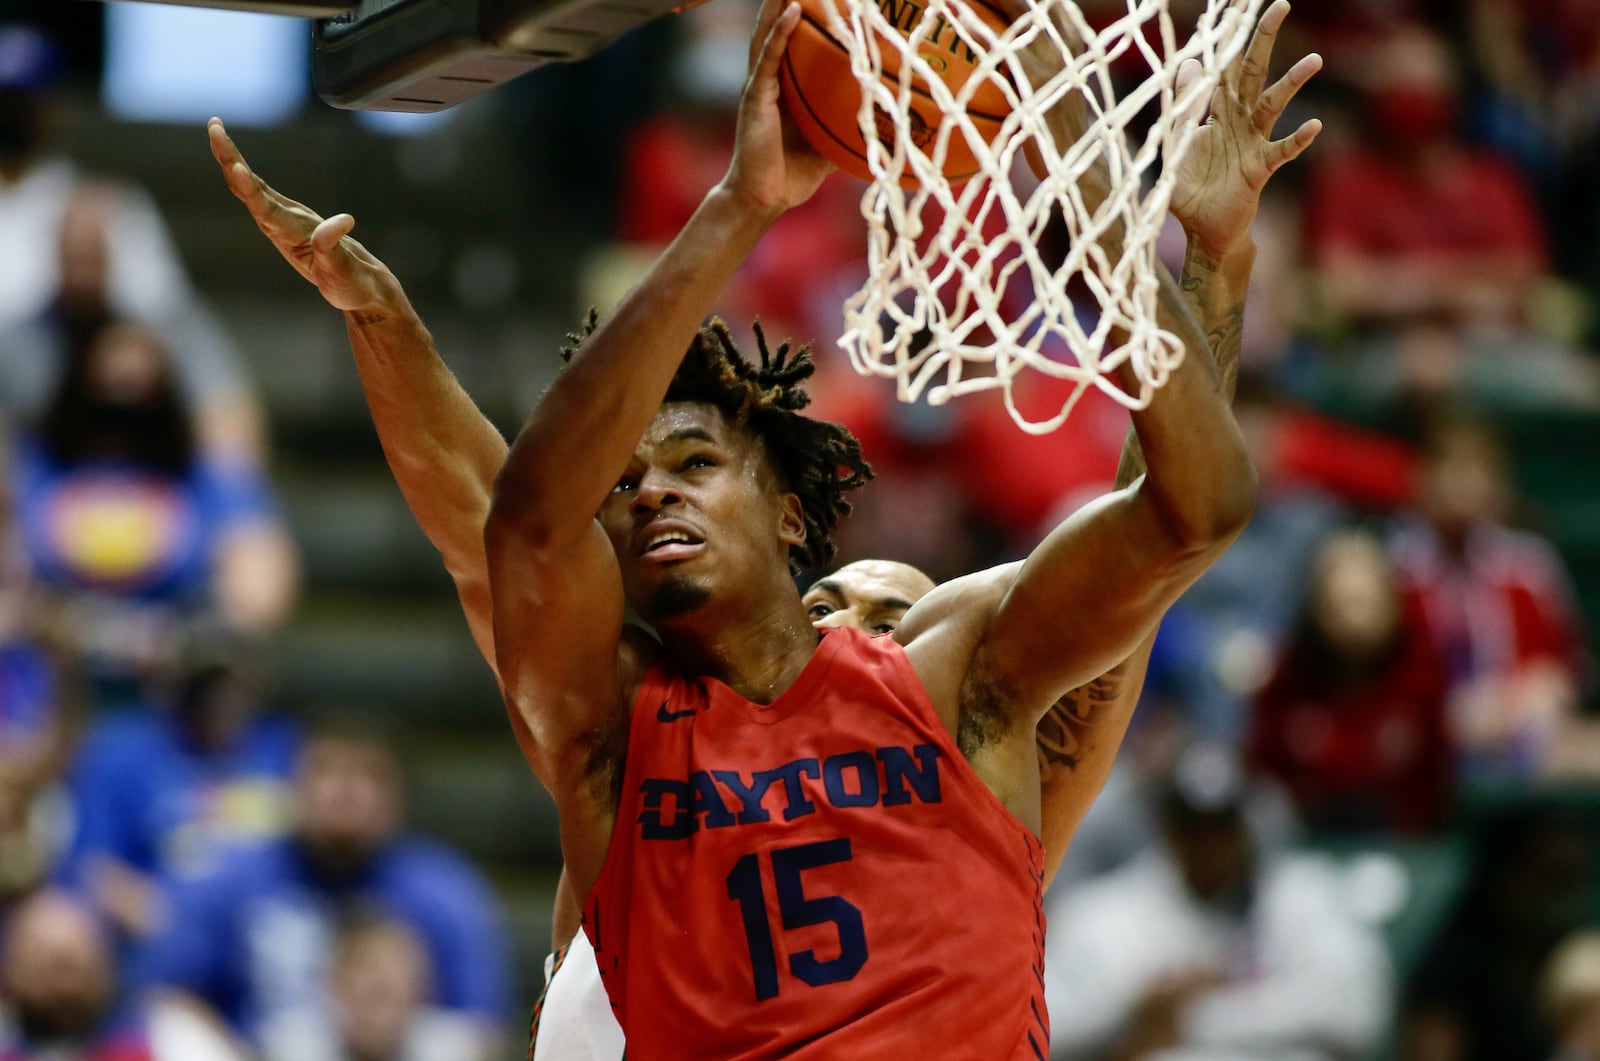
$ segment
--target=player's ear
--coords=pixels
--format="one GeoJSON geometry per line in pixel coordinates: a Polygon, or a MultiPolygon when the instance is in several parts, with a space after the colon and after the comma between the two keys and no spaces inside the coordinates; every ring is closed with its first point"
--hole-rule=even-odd
{"type": "Polygon", "coordinates": [[[802,504],[797,494],[785,492],[778,495],[779,509],[778,537],[786,546],[795,547],[805,544],[806,539],[806,526],[802,504]]]}

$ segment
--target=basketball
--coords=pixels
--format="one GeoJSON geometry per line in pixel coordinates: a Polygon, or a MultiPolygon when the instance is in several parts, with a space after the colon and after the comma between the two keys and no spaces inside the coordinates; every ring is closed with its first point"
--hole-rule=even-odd
{"type": "MultiPolygon", "coordinates": [[[[791,38],[779,70],[782,99],[811,146],[846,172],[865,180],[872,180],[867,163],[867,148],[857,119],[862,96],[846,45],[834,37],[829,26],[829,0],[801,0],[802,17],[791,38]]],[[[955,29],[941,20],[925,40],[920,53],[953,93],[959,92],[976,69],[979,57],[955,29]]],[[[912,85],[910,124],[912,140],[923,153],[931,153],[945,114],[920,77],[912,85]]],[[[996,136],[1010,109],[1005,93],[997,85],[986,83],[972,94],[967,111],[978,134],[988,143],[996,136]]],[[[951,131],[941,173],[950,183],[960,183],[976,175],[981,165],[961,129],[951,131]]],[[[904,17],[886,9],[887,20],[898,28],[916,26],[921,7],[906,0],[877,0],[880,4],[907,7],[904,17]]],[[[898,87],[900,53],[892,43],[883,43],[883,81],[894,92],[898,87]]],[[[980,0],[969,0],[973,11],[997,34],[1010,24],[1002,11],[980,0]]],[[[880,143],[890,149],[895,133],[894,118],[880,112],[877,116],[880,143]]],[[[902,183],[913,184],[916,178],[909,173],[902,183]]]]}

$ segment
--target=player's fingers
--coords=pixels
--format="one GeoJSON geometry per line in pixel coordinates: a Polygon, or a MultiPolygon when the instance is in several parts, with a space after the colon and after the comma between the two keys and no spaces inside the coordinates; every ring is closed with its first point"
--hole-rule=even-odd
{"type": "Polygon", "coordinates": [[[254,173],[226,132],[220,120],[213,118],[207,125],[214,156],[222,167],[226,183],[233,194],[245,204],[259,224],[264,227],[275,224],[281,225],[290,214],[316,215],[299,203],[284,197],[254,173]]]}
{"type": "Polygon", "coordinates": [[[1198,122],[1206,117],[1208,108],[1214,101],[1194,89],[1203,72],[1202,64],[1197,59],[1191,58],[1181,62],[1175,77],[1175,91],[1177,103],[1181,113],[1191,122],[1198,122]]]}
{"type": "Polygon", "coordinates": [[[321,221],[312,232],[310,242],[314,254],[325,255],[334,249],[355,227],[355,219],[349,213],[340,213],[321,221]]]}
{"type": "Polygon", "coordinates": [[[1321,132],[1323,125],[1320,119],[1310,119],[1304,123],[1290,136],[1269,145],[1266,154],[1266,167],[1269,175],[1275,172],[1284,165],[1298,157],[1310,146],[1321,132]]]}
{"type": "Polygon", "coordinates": [[[793,1],[783,8],[767,35],[751,75],[752,84],[768,86],[774,94],[777,90],[777,71],[789,39],[800,19],[800,5],[793,1]]]}
{"type": "Polygon", "coordinates": [[[786,0],[763,0],[751,38],[747,66],[747,71],[753,72],[767,40],[774,25],[786,9],[786,0]]]}
{"type": "Polygon", "coordinates": [[[214,158],[225,169],[240,157],[236,146],[228,135],[220,118],[212,117],[207,122],[208,142],[214,158]]]}
{"type": "Polygon", "coordinates": [[[1272,128],[1292,100],[1322,67],[1323,61],[1319,53],[1310,53],[1297,62],[1287,73],[1264,92],[1257,103],[1252,117],[1257,129],[1264,134],[1270,134],[1272,128]]]}
{"type": "Polygon", "coordinates": [[[1272,54],[1278,33],[1291,8],[1288,0],[1274,0],[1260,18],[1240,65],[1238,85],[1240,96],[1247,100],[1254,100],[1261,92],[1271,65],[1272,54]]]}
{"type": "Polygon", "coordinates": [[[250,204],[258,189],[254,176],[238,149],[227,133],[220,119],[213,118],[208,121],[207,129],[209,145],[214,158],[218,162],[230,191],[237,197],[250,204]]]}

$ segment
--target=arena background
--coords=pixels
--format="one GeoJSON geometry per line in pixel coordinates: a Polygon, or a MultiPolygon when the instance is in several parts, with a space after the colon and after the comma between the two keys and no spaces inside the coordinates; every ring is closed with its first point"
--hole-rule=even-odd
{"type": "MultiPolygon", "coordinates": [[[[1247,325],[1241,394],[1272,510],[1245,567],[1206,582],[1168,626],[1130,744],[1107,848],[1069,854],[1062,894],[1159,840],[1148,820],[1169,775],[1199,746],[1236,753],[1265,778],[1277,772],[1303,825],[1262,827],[1288,849],[1325,852],[1393,963],[1392,1011],[1401,1034],[1375,1036],[1361,1052],[1413,1057],[1552,1057],[1554,1031],[1535,1014],[1538,978],[1557,941],[1600,920],[1599,745],[1590,728],[1600,583],[1600,7],[1585,0],[1299,0],[1278,63],[1318,49],[1329,65],[1281,127],[1318,115],[1328,128],[1311,153],[1273,180],[1257,229],[1260,252],[1247,325]],[[1403,565],[1429,454],[1463,420],[1504,441],[1516,494],[1506,521],[1554,545],[1564,568],[1483,575],[1539,633],[1502,629],[1500,670],[1471,691],[1453,684],[1431,729],[1397,677],[1363,694],[1367,669],[1326,694],[1377,727],[1396,726],[1403,764],[1386,775],[1365,751],[1307,752],[1306,722],[1273,746],[1261,691],[1294,636],[1320,541],[1353,524],[1388,539],[1403,565]],[[1476,894],[1475,869],[1508,817],[1518,837],[1551,820],[1578,823],[1549,873],[1532,875],[1491,944],[1450,929],[1453,905],[1476,894]],[[1489,1047],[1474,1029],[1496,1005],[1534,1030],[1513,1046],[1489,1047]],[[1477,978],[1430,975],[1443,946],[1457,959],[1505,964],[1477,978]],[[1420,74],[1441,44],[1460,78],[1452,95],[1420,74]],[[1435,192],[1404,174],[1431,165],[1435,192]],[[1396,142],[1434,141],[1428,161],[1396,142]]],[[[747,0],[723,0],[637,32],[580,66],[548,66],[433,121],[380,126],[316,101],[306,84],[304,23],[269,45],[290,64],[263,116],[217,104],[202,85],[159,99],[162,71],[124,69],[135,16],[202,17],[195,11],[68,0],[5,1],[0,22],[29,22],[52,34],[62,52],[52,143],[87,172],[143,186],[167,222],[196,291],[237,346],[268,424],[267,469],[302,569],[293,610],[258,629],[268,701],[297,719],[377,719],[404,761],[409,823],[464,852],[490,878],[506,919],[517,985],[502,1024],[510,1057],[540,982],[559,855],[552,805],[519,759],[491,678],[471,644],[445,571],[403,506],[370,427],[341,319],[277,257],[224,186],[205,146],[203,117],[217,111],[264,178],[320,211],[354,213],[359,237],[397,272],[469,394],[509,434],[559,364],[556,352],[587,306],[611,302],[722,173],[753,11],[747,0]]],[[[756,315],[771,333],[816,341],[824,363],[817,409],[856,426],[881,474],[844,533],[845,559],[880,555],[919,563],[939,578],[1021,554],[1053,516],[1109,482],[1125,421],[1107,403],[1087,409],[1057,438],[1025,441],[984,398],[939,409],[894,407],[885,384],[856,381],[830,343],[864,254],[856,184],[841,176],[769,238],[725,298],[722,311],[742,335],[756,315]]],[[[164,70],[178,79],[185,53],[270,40],[257,17],[209,12],[164,70]]],[[[1340,1057],[1349,1046],[1307,1041],[1160,1056],[1340,1057]]],[[[1440,589],[1422,573],[1396,584],[1405,623],[1440,589]]],[[[63,711],[80,735],[113,706],[91,694],[63,711]]],[[[1440,663],[1452,683],[1488,663],[1440,663]]],[[[1292,709],[1319,691],[1284,692],[1292,709]]]]}

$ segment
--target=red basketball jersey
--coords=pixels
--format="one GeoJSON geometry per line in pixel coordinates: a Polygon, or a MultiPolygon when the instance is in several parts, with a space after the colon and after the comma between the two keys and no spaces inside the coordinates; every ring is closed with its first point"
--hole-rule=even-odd
{"type": "Polygon", "coordinates": [[[1042,847],[985,786],[944,729],[904,650],[892,638],[830,630],[795,683],[770,705],[754,705],[714,678],[686,678],[652,667],[635,705],[620,806],[606,861],[585,906],[585,924],[632,1061],[795,1059],[817,1061],[1002,1061],[1045,1058],[1049,1039],[1043,992],[1042,847]]]}

